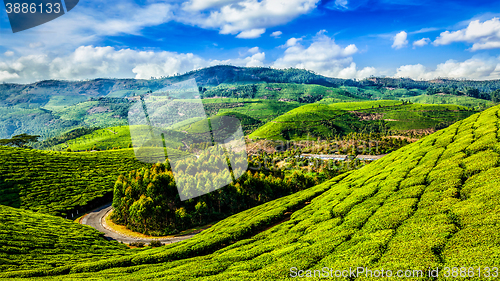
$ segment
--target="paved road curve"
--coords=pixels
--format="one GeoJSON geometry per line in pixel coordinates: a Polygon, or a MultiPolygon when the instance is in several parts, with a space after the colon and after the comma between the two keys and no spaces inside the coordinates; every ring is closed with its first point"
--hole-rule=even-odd
{"type": "Polygon", "coordinates": [[[104,237],[110,240],[114,240],[128,244],[134,242],[140,242],[149,243],[153,240],[158,240],[166,244],[177,242],[188,239],[194,236],[195,234],[184,235],[172,238],[151,239],[143,238],[137,238],[124,235],[116,232],[106,227],[104,222],[104,218],[108,212],[112,210],[111,203],[106,205],[88,213],[85,217],[81,219],[81,224],[88,225],[94,228],[99,231],[104,233],[104,237]]]}

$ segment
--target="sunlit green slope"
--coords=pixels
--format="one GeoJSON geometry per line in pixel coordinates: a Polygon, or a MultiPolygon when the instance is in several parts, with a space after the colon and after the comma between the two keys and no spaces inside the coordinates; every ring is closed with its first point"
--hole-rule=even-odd
{"type": "Polygon", "coordinates": [[[95,199],[111,193],[118,174],[137,169],[147,165],[136,160],[133,149],[128,149],[94,152],[56,152],[24,149],[0,146],[0,204],[57,215],[68,215],[68,211],[87,204],[95,199]]]}
{"type": "Polygon", "coordinates": [[[59,268],[60,272],[64,272],[64,266],[72,262],[98,261],[103,258],[118,257],[132,253],[125,245],[114,242],[109,242],[95,230],[87,226],[80,225],[65,219],[0,205],[0,272],[16,272],[18,276],[28,276],[35,270],[41,271],[59,268]]]}
{"type": "MultiPolygon", "coordinates": [[[[472,116],[410,145],[404,147],[361,169],[299,193],[278,199],[230,217],[189,240],[124,258],[104,260],[92,263],[79,263],[72,266],[69,274],[53,277],[58,280],[80,280],[84,278],[99,280],[275,280],[292,279],[290,268],[320,270],[324,267],[341,270],[356,267],[396,271],[409,269],[427,271],[429,267],[440,267],[444,281],[444,267],[481,267],[483,275],[486,267],[500,267],[500,207],[498,200],[500,193],[500,138],[499,123],[500,105],[472,116]],[[284,219],[291,213],[290,219],[284,219]]],[[[412,280],[429,280],[424,278],[414,278],[412,280]]],[[[363,275],[358,279],[369,279],[363,275]]]]}
{"type": "Polygon", "coordinates": [[[248,136],[253,139],[264,138],[268,139],[297,140],[308,138],[331,138],[337,135],[342,135],[352,132],[378,132],[390,129],[400,131],[442,128],[476,113],[466,108],[455,105],[442,105],[404,104],[400,101],[382,100],[380,101],[369,101],[325,104],[319,103],[305,105],[292,110],[265,124],[248,136]]]}
{"type": "Polygon", "coordinates": [[[411,97],[400,98],[403,100],[407,100],[414,103],[429,104],[452,104],[456,105],[465,106],[471,108],[483,109],[494,105],[494,102],[487,100],[465,96],[458,96],[446,94],[447,95],[428,95],[425,94],[411,97]]]}

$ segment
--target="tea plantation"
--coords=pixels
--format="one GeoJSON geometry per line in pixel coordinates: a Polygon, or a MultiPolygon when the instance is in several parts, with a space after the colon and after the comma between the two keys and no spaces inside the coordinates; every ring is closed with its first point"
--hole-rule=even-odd
{"type": "Polygon", "coordinates": [[[0,272],[15,272],[27,276],[36,269],[42,271],[57,268],[64,273],[64,266],[71,262],[96,261],[103,258],[118,257],[133,253],[125,245],[114,242],[109,242],[100,236],[99,232],[90,227],[77,224],[65,219],[0,205],[0,272]]]}
{"type": "MultiPolygon", "coordinates": [[[[406,146],[359,170],[344,174],[320,185],[264,204],[229,217],[191,239],[119,258],[112,257],[95,262],[68,263],[64,270],[57,268],[49,272],[40,270],[38,275],[61,274],[39,280],[289,280],[293,280],[290,268],[320,272],[325,267],[342,270],[360,266],[371,269],[400,270],[421,270],[426,274],[429,267],[440,267],[443,274],[443,267],[474,267],[476,276],[480,267],[483,278],[487,270],[492,278],[500,265],[500,208],[498,201],[500,194],[500,105],[458,122],[415,143],[406,146]]],[[[369,276],[361,275],[356,279],[374,280],[369,276]]],[[[430,280],[424,276],[410,280],[430,280]]],[[[5,271],[0,276],[14,277],[5,271]]],[[[449,280],[441,274],[439,280],[449,280]]]]}
{"type": "Polygon", "coordinates": [[[410,97],[401,98],[399,99],[410,101],[414,103],[431,104],[451,104],[469,107],[470,108],[475,108],[479,109],[493,106],[494,102],[487,100],[475,98],[467,96],[443,95],[429,95],[423,94],[425,95],[421,95],[410,97]]]}
{"type": "Polygon", "coordinates": [[[86,152],[57,152],[25,149],[0,146],[0,204],[56,215],[64,216],[69,215],[68,211],[84,206],[93,200],[111,193],[117,177],[120,173],[141,168],[147,165],[136,160],[132,149],[86,152]]]}
{"type": "Polygon", "coordinates": [[[401,131],[424,129],[439,129],[470,116],[476,112],[467,108],[454,105],[441,105],[411,104],[398,101],[382,100],[380,101],[370,101],[326,104],[319,103],[304,105],[288,112],[265,124],[248,136],[253,139],[260,139],[297,140],[309,138],[332,138],[338,135],[343,135],[353,132],[361,132],[366,133],[375,132],[380,133],[388,130],[401,131]]]}

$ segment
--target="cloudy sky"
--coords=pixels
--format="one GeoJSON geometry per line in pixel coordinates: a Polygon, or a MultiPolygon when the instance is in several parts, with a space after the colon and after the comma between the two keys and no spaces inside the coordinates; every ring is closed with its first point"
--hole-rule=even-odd
{"type": "Polygon", "coordinates": [[[102,77],[147,79],[151,77],[165,76],[219,64],[229,64],[239,66],[267,66],[277,68],[295,67],[309,69],[325,76],[360,79],[371,76],[407,77],[426,80],[440,77],[473,79],[477,80],[500,79],[500,6],[497,1],[364,0],[191,0],[187,1],[169,0],[163,1],[141,0],[80,0],[79,4],[65,15],[45,24],[22,32],[12,33],[6,11],[0,11],[0,82],[14,82],[25,83],[48,79],[61,79],[76,80],[102,77]]]}

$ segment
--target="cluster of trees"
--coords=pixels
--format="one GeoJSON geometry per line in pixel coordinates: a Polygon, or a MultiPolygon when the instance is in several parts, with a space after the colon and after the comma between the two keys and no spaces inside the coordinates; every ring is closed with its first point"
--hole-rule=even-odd
{"type": "Polygon", "coordinates": [[[398,149],[411,143],[410,139],[419,137],[417,135],[413,135],[410,137],[377,133],[364,133],[352,132],[342,136],[337,136],[331,139],[318,141],[319,142],[311,142],[311,144],[301,149],[302,153],[323,154],[334,154],[357,155],[377,155],[389,153],[398,149]]]}
{"type": "Polygon", "coordinates": [[[410,89],[418,89],[425,90],[429,88],[453,88],[462,91],[468,89],[476,89],[480,92],[489,93],[498,89],[500,89],[500,80],[479,81],[465,80],[440,79],[433,81],[419,81],[407,78],[388,78],[373,77],[357,82],[353,86],[361,87],[366,86],[386,87],[410,89]],[[438,87],[435,85],[441,85],[438,87]]]}
{"type": "Polygon", "coordinates": [[[19,134],[21,135],[16,135],[9,139],[0,139],[0,145],[5,146],[25,147],[26,144],[31,143],[37,142],[40,137],[39,135],[38,135],[19,134]]]}
{"type": "Polygon", "coordinates": [[[499,102],[500,102],[500,89],[498,89],[490,93],[491,100],[496,103],[499,102]]]}
{"type": "Polygon", "coordinates": [[[500,102],[500,88],[493,91],[487,92],[482,92],[479,88],[469,87],[445,86],[440,87],[430,87],[426,89],[426,94],[431,95],[442,93],[460,96],[467,96],[487,100],[491,100],[494,102],[500,102]]]}
{"type": "Polygon", "coordinates": [[[99,102],[99,106],[105,106],[109,108],[111,112],[115,115],[120,116],[120,118],[127,118],[129,109],[132,104],[132,102],[127,99],[123,98],[101,97],[92,97],[88,100],[91,101],[97,101],[99,102]]]}
{"type": "MultiPolygon", "coordinates": [[[[111,218],[115,223],[125,225],[130,229],[146,234],[159,235],[172,234],[196,225],[203,225],[226,217],[233,214],[269,201],[318,184],[318,180],[309,175],[296,171],[286,178],[284,173],[279,171],[270,172],[260,171],[253,172],[249,171],[245,172],[238,178],[226,186],[204,195],[187,200],[181,201],[173,173],[168,162],[164,164],[155,164],[151,169],[144,169],[132,172],[125,176],[121,175],[115,183],[113,203],[114,211],[111,218]]],[[[218,172],[204,171],[211,178],[218,178],[218,172]]]]}
{"type": "Polygon", "coordinates": [[[258,172],[280,174],[285,173],[285,177],[295,178],[305,186],[309,186],[314,183],[319,183],[349,171],[362,168],[368,161],[361,161],[353,157],[343,160],[323,160],[319,158],[312,158],[301,155],[302,152],[310,152],[307,148],[302,149],[295,149],[270,153],[263,152],[253,155],[249,159],[249,169],[258,172]]]}
{"type": "Polygon", "coordinates": [[[256,92],[257,92],[257,88],[255,84],[250,84],[248,85],[243,85],[235,87],[229,88],[219,88],[219,87],[208,90],[205,89],[201,95],[202,98],[218,97],[239,98],[255,98],[256,92]]]}
{"type": "Polygon", "coordinates": [[[212,116],[217,114],[218,113],[220,109],[233,108],[241,107],[244,106],[244,103],[224,102],[219,102],[215,103],[205,103],[203,104],[205,111],[208,116],[212,116]]]}

